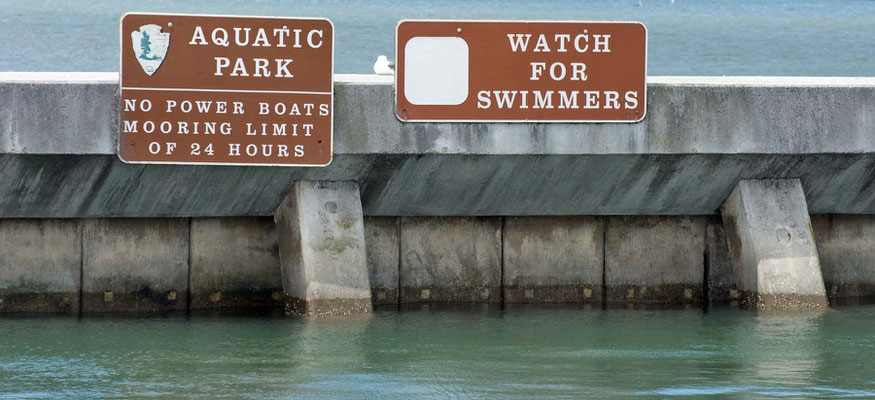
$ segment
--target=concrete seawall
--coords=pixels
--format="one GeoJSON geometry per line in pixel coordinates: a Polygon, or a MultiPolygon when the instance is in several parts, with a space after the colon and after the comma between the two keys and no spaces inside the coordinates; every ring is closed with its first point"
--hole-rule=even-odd
{"type": "Polygon", "coordinates": [[[507,124],[401,123],[394,117],[391,77],[340,75],[336,77],[335,159],[327,168],[266,168],[202,166],[128,165],[115,157],[118,90],[116,73],[0,73],[0,218],[271,216],[296,180],[358,181],[365,215],[405,216],[454,215],[706,215],[715,213],[740,179],[801,178],[810,212],[822,214],[875,214],[875,191],[869,190],[875,179],[875,78],[742,78],[650,77],[647,118],[639,124],[507,124]]]}
{"type": "MultiPolygon", "coordinates": [[[[366,217],[368,263],[374,305],[391,305],[422,302],[679,304],[723,303],[739,300],[725,242],[712,245],[708,227],[722,230],[713,217],[615,217],[366,217]]],[[[4,273],[0,288],[1,312],[26,311],[78,312],[191,310],[239,306],[280,307],[283,290],[276,233],[272,219],[260,217],[168,219],[6,220],[0,224],[0,237],[4,238],[0,260],[4,273]],[[135,238],[136,245],[109,245],[105,241],[110,233],[118,242],[135,238]]],[[[875,221],[864,222],[851,215],[814,215],[817,243],[831,300],[873,296],[872,250],[875,245],[875,221]],[[868,231],[849,240],[837,240],[837,236],[858,230],[868,231]]]]}
{"type": "Polygon", "coordinates": [[[720,210],[741,180],[798,179],[807,205],[827,295],[832,299],[875,296],[875,119],[875,78],[650,78],[648,89],[648,117],[639,124],[401,124],[393,114],[391,78],[368,76],[336,76],[335,159],[327,168],[124,165],[115,155],[118,92],[117,75],[98,73],[0,73],[0,312],[29,311],[85,312],[182,310],[234,306],[279,306],[284,300],[279,237],[273,217],[297,181],[355,181],[362,210],[367,271],[373,304],[424,302],[586,303],[675,304],[738,300],[739,288],[720,210]]]}

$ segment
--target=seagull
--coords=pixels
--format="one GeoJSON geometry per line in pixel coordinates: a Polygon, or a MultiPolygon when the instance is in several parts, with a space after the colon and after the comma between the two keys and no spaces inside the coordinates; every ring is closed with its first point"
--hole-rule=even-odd
{"type": "Polygon", "coordinates": [[[393,75],[395,66],[393,61],[391,63],[385,55],[379,55],[373,67],[374,73],[378,75],[393,75]]]}

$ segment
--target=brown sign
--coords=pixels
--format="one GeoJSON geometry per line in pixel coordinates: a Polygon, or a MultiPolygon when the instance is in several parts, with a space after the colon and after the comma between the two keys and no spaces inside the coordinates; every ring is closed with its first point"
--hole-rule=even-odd
{"type": "Polygon", "coordinates": [[[325,166],[332,160],[333,112],[333,25],[326,19],[148,14],[127,14],[120,20],[120,40],[121,120],[119,126],[118,155],[124,162],[141,163],[308,166],[325,166]]]}
{"type": "Polygon", "coordinates": [[[635,22],[525,22],[503,21],[401,21],[396,31],[396,114],[403,121],[488,121],[635,122],[643,119],[646,111],[646,55],[647,33],[643,24],[635,22]]]}

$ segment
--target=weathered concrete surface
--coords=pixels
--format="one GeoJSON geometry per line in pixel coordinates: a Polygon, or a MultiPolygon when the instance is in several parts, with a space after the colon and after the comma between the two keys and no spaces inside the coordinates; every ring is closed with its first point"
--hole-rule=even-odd
{"type": "Polygon", "coordinates": [[[726,201],[722,214],[729,250],[736,274],[742,305],[763,309],[777,309],[824,308],[828,305],[818,254],[802,187],[799,179],[782,179],[778,180],[745,180],[740,182],[726,201]]]}
{"type": "Polygon", "coordinates": [[[346,134],[336,149],[338,153],[447,154],[513,155],[534,154],[685,154],[690,153],[745,154],[861,153],[875,151],[875,139],[869,134],[875,127],[875,78],[737,77],[648,77],[647,117],[641,124],[516,124],[400,123],[395,116],[392,77],[345,75],[336,78],[336,129],[346,134]]]}
{"type": "Polygon", "coordinates": [[[35,154],[115,154],[115,141],[118,123],[118,91],[119,79],[117,73],[35,73],[0,73],[0,153],[35,154]]]}
{"type": "Polygon", "coordinates": [[[192,218],[191,222],[190,309],[244,306],[282,306],[282,280],[280,268],[277,232],[273,219],[268,217],[234,217],[230,218],[192,218]]]}
{"type": "MultiPolygon", "coordinates": [[[[875,138],[870,135],[875,124],[875,78],[859,77],[818,78],[794,77],[648,77],[648,117],[640,124],[507,124],[401,123],[394,115],[393,77],[370,75],[335,75],[336,105],[337,154],[467,154],[494,155],[533,154],[680,154],[684,153],[757,154],[855,153],[875,151],[875,138]]],[[[0,72],[0,121],[9,121],[0,126],[0,152],[28,154],[115,154],[115,143],[118,76],[114,73],[36,73],[0,72]],[[51,134],[55,141],[37,140],[42,135],[51,134]],[[47,116],[45,109],[55,110],[54,115],[47,116]]]]}
{"type": "Polygon", "coordinates": [[[714,302],[720,302],[735,301],[739,299],[739,294],[736,282],[735,275],[721,218],[717,215],[708,218],[706,229],[706,246],[705,259],[707,301],[714,302]]]}
{"type": "Polygon", "coordinates": [[[400,220],[396,217],[368,217],[364,218],[365,239],[367,254],[368,265],[373,305],[399,304],[399,289],[398,291],[400,260],[400,220]]]}
{"type": "Polygon", "coordinates": [[[812,215],[811,219],[825,287],[830,298],[867,297],[875,297],[875,215],[812,215]]]}
{"type": "Polygon", "coordinates": [[[1,219],[0,224],[0,312],[60,312],[75,313],[79,311],[79,300],[81,261],[81,236],[79,220],[37,219],[1,219]]]}
{"type": "Polygon", "coordinates": [[[648,78],[648,117],[640,124],[496,124],[402,123],[394,117],[391,77],[339,75],[336,82],[335,159],[329,167],[316,169],[200,166],[128,165],[117,160],[115,153],[117,74],[0,73],[0,218],[71,218],[75,217],[270,216],[296,180],[355,181],[360,184],[365,215],[406,216],[449,215],[709,215],[718,210],[739,179],[799,177],[803,183],[811,213],[875,213],[875,191],[869,190],[875,179],[875,78],[648,78]]]}
{"type": "Polygon", "coordinates": [[[402,303],[427,302],[501,302],[501,219],[497,217],[420,217],[420,218],[401,218],[401,263],[400,278],[402,303]]]}
{"type": "Polygon", "coordinates": [[[703,301],[704,259],[707,217],[671,217],[643,216],[639,217],[608,217],[606,231],[606,261],[605,276],[606,298],[607,302],[654,303],[698,303],[703,301]]]}
{"type": "Polygon", "coordinates": [[[371,298],[362,210],[358,186],[352,182],[322,182],[298,181],[276,211],[276,217],[286,313],[316,316],[367,313],[371,311],[371,298]]]}
{"type": "Polygon", "coordinates": [[[503,273],[503,294],[505,303],[561,303],[602,301],[603,272],[604,268],[604,226],[601,217],[506,217],[504,225],[503,273]]]}
{"type": "MultiPolygon", "coordinates": [[[[360,184],[362,213],[369,216],[610,215],[714,215],[740,180],[799,178],[811,213],[875,214],[875,78],[648,78],[648,117],[639,124],[506,124],[400,123],[393,115],[392,77],[337,76],[334,163],[318,169],[124,164],[114,155],[117,124],[117,75],[77,73],[0,73],[0,218],[207,217],[272,216],[297,181],[352,181],[360,184]]],[[[709,292],[719,293],[725,285],[719,247],[719,229],[710,229],[700,254],[708,254],[709,292]]],[[[866,280],[864,271],[837,278],[835,282],[866,280]]],[[[655,252],[683,253],[682,246],[671,242],[655,252]]],[[[452,265],[439,257],[416,265],[452,265]]],[[[437,244],[425,243],[438,249],[437,254],[456,256],[437,244]]],[[[493,260],[490,249],[485,259],[491,275],[493,260]]],[[[679,230],[682,243],[690,236],[679,230]]],[[[481,285],[491,286],[490,279],[481,279],[481,285]]]]}
{"type": "Polygon", "coordinates": [[[375,155],[338,155],[327,168],[283,168],[148,165],[124,164],[113,155],[30,155],[0,154],[0,218],[145,217],[192,216],[270,216],[296,180],[352,180],[360,182],[365,216],[513,215],[712,215],[719,209],[738,180],[793,177],[802,179],[812,213],[875,213],[875,191],[868,190],[875,182],[875,154],[766,155],[745,154],[621,155],[375,155]]]}
{"type": "Polygon", "coordinates": [[[180,218],[161,218],[157,219],[83,219],[82,258],[82,312],[126,312],[184,310],[188,299],[189,219],[180,218]]]}

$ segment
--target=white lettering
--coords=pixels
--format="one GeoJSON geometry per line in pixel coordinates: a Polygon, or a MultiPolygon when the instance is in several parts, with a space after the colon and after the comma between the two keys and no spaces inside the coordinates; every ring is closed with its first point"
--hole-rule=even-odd
{"type": "Polygon", "coordinates": [[[499,108],[511,108],[516,97],[517,91],[493,91],[496,98],[496,102],[499,108]]]}
{"type": "Polygon", "coordinates": [[[222,57],[214,57],[214,58],[216,62],[216,71],[214,75],[217,76],[223,76],[222,69],[226,68],[230,65],[230,61],[228,58],[222,57]]]}
{"type": "Polygon", "coordinates": [[[311,30],[308,35],[307,41],[309,46],[314,49],[319,48],[321,47],[323,43],[322,44],[323,32],[320,30],[311,30]],[[313,38],[315,34],[318,34],[319,38],[318,42],[315,42],[313,38]]]}
{"type": "Polygon", "coordinates": [[[570,34],[557,34],[554,36],[554,40],[559,43],[559,48],[556,52],[567,52],[566,46],[570,41],[570,34]]]}
{"type": "Polygon", "coordinates": [[[539,80],[541,75],[542,75],[544,70],[546,67],[546,63],[542,62],[532,62],[530,63],[532,70],[532,75],[530,79],[531,80],[539,80]]]}
{"type": "Polygon", "coordinates": [[[285,40],[289,36],[290,32],[287,26],[284,26],[280,29],[273,29],[273,35],[277,38],[278,42],[277,46],[282,48],[286,47],[285,40]]]}
{"type": "Polygon", "coordinates": [[[238,46],[245,46],[249,44],[249,34],[252,28],[236,28],[235,26],[234,30],[235,44],[238,46]],[[240,31],[245,32],[245,41],[241,39],[240,31]]]}
{"type": "Polygon", "coordinates": [[[527,47],[532,34],[507,34],[512,52],[517,52],[520,47],[523,52],[527,51],[527,47]],[[525,38],[525,41],[522,39],[525,38]]]}
{"type": "Polygon", "coordinates": [[[253,47],[271,47],[270,43],[268,42],[267,35],[264,29],[263,28],[259,28],[257,32],[255,41],[253,43],[253,47]]]}
{"type": "Polygon", "coordinates": [[[254,58],[255,66],[255,70],[254,77],[270,77],[271,75],[270,71],[268,70],[269,60],[261,58],[254,58]]]}
{"type": "Polygon", "coordinates": [[[584,105],[584,109],[595,109],[599,107],[599,91],[584,91],[585,100],[584,105]]]}
{"type": "Polygon", "coordinates": [[[628,109],[634,109],[638,107],[637,91],[629,91],[625,93],[625,108],[628,109]]]}
{"type": "Polygon", "coordinates": [[[533,52],[550,52],[550,48],[548,47],[547,42],[545,35],[541,34],[538,36],[538,40],[536,45],[533,50],[533,52]]]}
{"type": "Polygon", "coordinates": [[[543,108],[550,109],[554,108],[552,104],[552,96],[555,91],[547,91],[542,93],[541,91],[534,91],[535,99],[533,106],[533,108],[543,108]]]}
{"type": "Polygon", "coordinates": [[[205,38],[203,30],[201,26],[196,26],[191,41],[188,43],[191,45],[209,45],[205,38]]]}
{"type": "Polygon", "coordinates": [[[276,72],[275,77],[285,77],[292,78],[293,76],[288,69],[288,65],[294,60],[290,59],[275,59],[277,68],[276,67],[276,72]]]}
{"type": "Polygon", "coordinates": [[[123,132],[128,133],[136,133],[137,129],[138,121],[129,121],[125,120],[123,124],[124,124],[124,127],[123,132]]]}
{"type": "Polygon", "coordinates": [[[489,91],[481,90],[483,91],[479,91],[477,96],[478,100],[477,108],[484,109],[488,109],[491,105],[491,99],[489,95],[489,91]]]}
{"type": "Polygon", "coordinates": [[[619,93],[615,91],[605,91],[605,101],[604,108],[608,108],[619,109],[620,105],[618,101],[619,97],[619,93]]]}
{"type": "Polygon", "coordinates": [[[571,80],[575,80],[586,81],[588,77],[585,73],[586,67],[585,63],[576,63],[571,63],[572,69],[571,80]]]}
{"type": "Polygon", "coordinates": [[[563,109],[567,108],[576,109],[578,108],[578,91],[573,91],[569,92],[563,91],[559,91],[560,99],[559,108],[563,109]]]}
{"type": "Polygon", "coordinates": [[[240,76],[247,77],[249,76],[242,58],[237,58],[235,64],[235,65],[230,75],[231,76],[240,76]]]}
{"type": "Polygon", "coordinates": [[[601,53],[599,52],[610,53],[609,44],[609,40],[612,35],[593,35],[595,42],[595,47],[593,50],[594,53],[601,53]]]}

